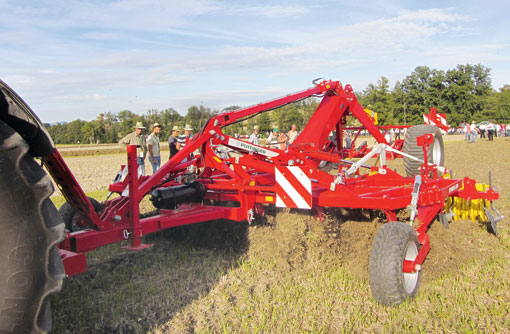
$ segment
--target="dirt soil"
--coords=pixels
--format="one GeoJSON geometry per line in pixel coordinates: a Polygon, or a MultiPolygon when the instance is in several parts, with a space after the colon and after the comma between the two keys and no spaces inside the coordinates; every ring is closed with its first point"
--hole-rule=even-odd
{"type": "MultiPolygon", "coordinates": [[[[250,228],[248,255],[260,257],[269,262],[273,262],[281,271],[288,271],[303,268],[326,268],[330,266],[337,266],[344,263],[353,274],[363,279],[368,279],[369,258],[373,240],[378,230],[386,220],[383,214],[376,215],[372,220],[369,212],[364,210],[330,209],[322,222],[312,215],[283,210],[278,212],[273,216],[268,216],[266,225],[250,228]]],[[[482,240],[473,237],[480,229],[480,224],[473,222],[452,222],[448,230],[436,220],[432,225],[428,233],[433,244],[423,268],[423,283],[431,279],[435,279],[444,274],[455,270],[465,263],[487,252],[483,245],[487,242],[497,242],[492,235],[486,234],[482,240]]]]}

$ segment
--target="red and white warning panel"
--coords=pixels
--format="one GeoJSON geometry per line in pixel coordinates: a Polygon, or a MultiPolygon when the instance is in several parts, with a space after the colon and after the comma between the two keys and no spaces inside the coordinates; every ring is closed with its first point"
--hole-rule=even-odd
{"type": "Polygon", "coordinates": [[[280,166],[275,168],[276,194],[276,207],[311,209],[312,205],[312,200],[311,171],[309,168],[297,166],[280,166]]]}
{"type": "Polygon", "coordinates": [[[424,114],[423,116],[424,120],[424,124],[435,125],[440,129],[443,131],[447,132],[449,128],[448,123],[447,125],[446,115],[443,113],[437,113],[437,109],[435,108],[431,108],[430,110],[430,114],[424,114]]]}

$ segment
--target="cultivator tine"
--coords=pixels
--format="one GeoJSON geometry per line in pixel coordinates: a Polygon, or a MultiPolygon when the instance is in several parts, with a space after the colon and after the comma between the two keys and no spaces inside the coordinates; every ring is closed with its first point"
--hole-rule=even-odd
{"type": "Polygon", "coordinates": [[[439,213],[438,216],[439,220],[446,229],[449,229],[449,223],[453,218],[455,215],[455,213],[450,210],[451,211],[446,211],[446,209],[444,213],[439,213]]]}
{"type": "Polygon", "coordinates": [[[484,210],[487,217],[489,221],[490,231],[492,233],[496,236],[498,236],[497,223],[503,219],[505,217],[493,206],[493,202],[491,202],[490,207],[490,209],[494,212],[491,212],[488,208],[484,207],[484,210]]]}

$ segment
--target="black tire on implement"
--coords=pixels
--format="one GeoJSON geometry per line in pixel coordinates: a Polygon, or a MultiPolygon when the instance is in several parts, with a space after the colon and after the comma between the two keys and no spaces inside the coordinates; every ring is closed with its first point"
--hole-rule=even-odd
{"type": "MultiPolygon", "coordinates": [[[[417,145],[417,138],[425,134],[434,134],[434,143],[429,147],[428,158],[429,163],[436,164],[440,166],[444,166],[444,144],[441,132],[438,127],[431,125],[423,124],[421,125],[416,125],[408,128],[404,139],[404,143],[403,152],[423,160],[424,156],[422,147],[417,145]]],[[[423,163],[404,157],[404,164],[407,176],[411,177],[420,174],[420,168],[423,163]]]]}
{"type": "Polygon", "coordinates": [[[421,277],[420,271],[413,273],[403,273],[403,260],[415,260],[419,250],[419,245],[415,231],[410,225],[400,222],[391,222],[386,224],[379,229],[374,240],[370,256],[369,271],[370,285],[373,296],[379,303],[386,305],[398,305],[408,298],[412,298],[417,294],[421,277]]]}
{"type": "Polygon", "coordinates": [[[64,227],[59,214],[49,197],[53,192],[53,186],[49,177],[28,153],[28,144],[11,128],[0,120],[0,320],[0,332],[25,333],[46,333],[51,327],[51,312],[48,296],[60,290],[65,273],[56,245],[60,241],[64,238],[64,227]]]}
{"type": "MultiPolygon", "coordinates": [[[[65,202],[58,210],[60,215],[61,216],[67,230],[74,232],[80,230],[80,228],[75,222],[75,216],[77,211],[69,202],[65,202]]],[[[95,212],[99,212],[102,210],[102,206],[95,198],[88,197],[94,208],[95,212]]]]}

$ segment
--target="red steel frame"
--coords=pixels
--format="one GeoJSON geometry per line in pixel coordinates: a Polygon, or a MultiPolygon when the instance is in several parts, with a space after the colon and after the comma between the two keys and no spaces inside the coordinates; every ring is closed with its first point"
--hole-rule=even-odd
{"type": "MultiPolygon", "coordinates": [[[[127,240],[131,241],[127,249],[138,250],[150,246],[142,244],[141,237],[150,233],[177,226],[219,219],[238,221],[251,220],[254,214],[264,214],[264,205],[275,203],[284,190],[275,180],[275,169],[298,165],[310,178],[312,207],[319,215],[324,207],[367,208],[384,211],[389,221],[395,221],[397,210],[405,208],[411,203],[414,178],[404,177],[385,167],[371,167],[369,174],[358,173],[339,182],[336,177],[318,169],[318,164],[324,160],[340,164],[340,174],[346,151],[325,151],[324,147],[331,131],[336,130],[339,145],[347,116],[355,116],[379,143],[386,143],[384,136],[359,104],[350,85],[343,86],[337,81],[324,81],[312,88],[248,108],[220,114],[211,118],[192,140],[153,175],[139,178],[137,172],[136,146],[128,146],[127,157],[128,174],[124,181],[110,185],[110,190],[121,194],[127,186],[130,195],[117,197],[103,203],[104,207],[99,214],[95,213],[92,205],[67,166],[58,151],[44,158],[43,163],[56,181],[67,201],[82,214],[81,224],[89,228],[84,230],[67,234],[66,238],[59,246],[67,275],[74,275],[84,271],[86,267],[85,253],[107,244],[127,240]],[[296,139],[285,151],[255,145],[240,141],[224,134],[222,128],[256,114],[273,109],[298,100],[322,94],[322,101],[304,129],[296,139]],[[183,204],[174,210],[161,209],[158,214],[143,218],[139,217],[139,204],[143,197],[158,187],[177,185],[177,180],[190,166],[199,172],[197,181],[204,185],[206,192],[203,202],[183,204]],[[213,149],[221,145],[236,151],[236,156],[222,160],[213,149]],[[238,207],[215,206],[216,201],[238,202],[238,207]],[[193,158],[182,162],[197,150],[201,152],[193,158]]],[[[422,246],[415,261],[405,261],[403,270],[410,273],[419,269],[431,247],[426,232],[436,215],[444,210],[446,200],[450,195],[470,199],[483,198],[491,201],[499,197],[492,188],[484,192],[476,191],[475,181],[467,178],[455,180],[437,177],[436,167],[425,163],[422,168],[423,181],[419,195],[416,218],[418,239],[422,246]]],[[[424,150],[425,158],[432,139],[425,136],[419,138],[424,150]]],[[[291,202],[286,202],[286,207],[297,207],[291,202]]]]}

